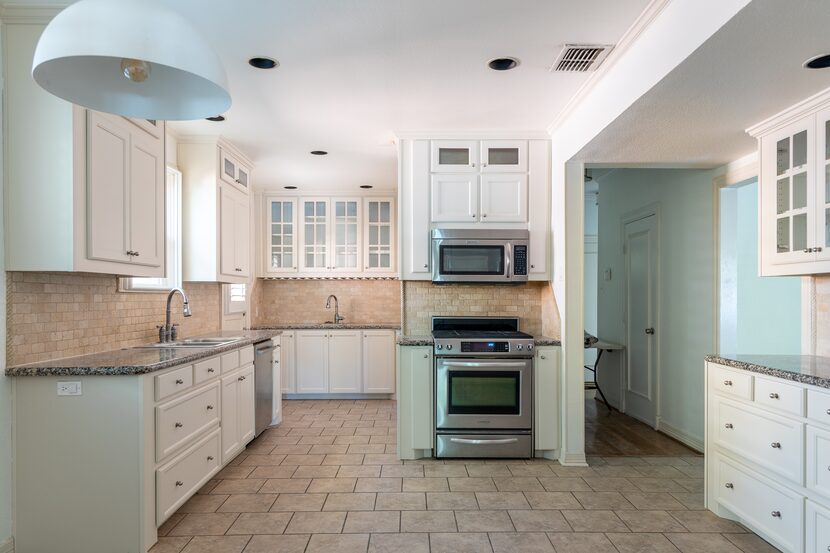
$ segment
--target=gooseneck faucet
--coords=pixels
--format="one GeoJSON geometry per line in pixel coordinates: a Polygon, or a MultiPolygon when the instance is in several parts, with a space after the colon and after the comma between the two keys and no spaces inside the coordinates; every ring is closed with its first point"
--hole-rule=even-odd
{"type": "Polygon", "coordinates": [[[188,297],[182,288],[174,288],[168,294],[166,306],[166,321],[164,327],[159,327],[159,342],[162,343],[176,340],[177,336],[176,325],[171,325],[171,303],[175,294],[178,293],[182,296],[183,302],[183,317],[190,317],[192,314],[188,297]]]}
{"type": "Polygon", "coordinates": [[[335,295],[329,295],[326,304],[325,308],[330,310],[332,297],[334,299],[335,305],[334,324],[338,324],[345,319],[339,313],[339,301],[335,295]]]}

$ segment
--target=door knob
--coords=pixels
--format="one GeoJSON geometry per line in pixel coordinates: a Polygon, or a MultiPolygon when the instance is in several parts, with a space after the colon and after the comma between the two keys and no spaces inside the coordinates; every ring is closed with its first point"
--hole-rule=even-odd
{"type": "Polygon", "coordinates": [[[655,333],[655,332],[654,328],[648,328],[644,330],[647,335],[654,335],[655,333]]]}

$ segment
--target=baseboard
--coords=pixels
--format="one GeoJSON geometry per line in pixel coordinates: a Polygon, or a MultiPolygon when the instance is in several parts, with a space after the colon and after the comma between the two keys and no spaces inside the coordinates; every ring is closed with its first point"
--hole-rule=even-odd
{"type": "Polygon", "coordinates": [[[370,394],[338,393],[318,393],[314,394],[298,393],[284,393],[282,396],[284,400],[325,400],[329,399],[334,400],[388,400],[393,398],[394,394],[370,394]]]}
{"type": "Polygon", "coordinates": [[[0,543],[0,553],[14,553],[14,539],[11,537],[0,543]]]}
{"type": "Polygon", "coordinates": [[[588,466],[585,454],[584,452],[570,452],[560,451],[559,461],[562,466],[578,466],[583,467],[588,466]]]}
{"type": "Polygon", "coordinates": [[[674,427],[660,419],[657,420],[657,430],[669,436],[696,451],[702,453],[704,452],[704,445],[703,441],[688,435],[688,434],[674,427]]]}

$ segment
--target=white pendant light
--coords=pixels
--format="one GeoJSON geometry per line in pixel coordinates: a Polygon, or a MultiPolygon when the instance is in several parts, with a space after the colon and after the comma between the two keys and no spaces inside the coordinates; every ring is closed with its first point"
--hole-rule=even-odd
{"type": "Polygon", "coordinates": [[[163,120],[185,120],[200,119],[227,111],[231,104],[225,71],[216,51],[186,19],[154,0],[80,0],[60,12],[45,29],[35,51],[32,74],[36,82],[47,91],[70,102],[95,110],[133,117],[163,120]]]}

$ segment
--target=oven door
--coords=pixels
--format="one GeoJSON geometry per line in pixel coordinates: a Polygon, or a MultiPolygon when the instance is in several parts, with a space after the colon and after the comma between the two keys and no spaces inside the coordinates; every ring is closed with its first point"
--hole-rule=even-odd
{"type": "Polygon", "coordinates": [[[462,240],[432,239],[432,258],[433,282],[510,282],[512,251],[511,242],[502,240],[462,240]]]}
{"type": "Polygon", "coordinates": [[[438,358],[436,362],[436,431],[449,430],[485,430],[489,429],[512,430],[530,430],[532,426],[532,360],[516,358],[510,359],[438,358]]]}

